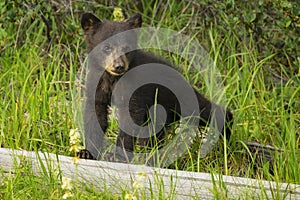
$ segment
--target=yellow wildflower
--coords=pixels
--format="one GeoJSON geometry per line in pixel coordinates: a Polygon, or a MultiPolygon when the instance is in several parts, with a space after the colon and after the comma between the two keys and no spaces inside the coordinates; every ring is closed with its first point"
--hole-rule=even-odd
{"type": "Polygon", "coordinates": [[[63,199],[65,199],[73,197],[73,195],[70,191],[66,191],[62,198],[63,199]]]}
{"type": "Polygon", "coordinates": [[[141,187],[142,185],[140,182],[136,181],[134,181],[132,186],[134,186],[132,187],[136,189],[141,187]]]}
{"type": "Polygon", "coordinates": [[[139,172],[136,178],[137,178],[138,181],[141,181],[147,178],[147,174],[144,172],[139,172]]]}
{"type": "Polygon", "coordinates": [[[122,9],[118,7],[115,7],[113,13],[114,21],[118,21],[119,22],[124,21],[125,17],[124,19],[124,16],[122,12],[122,9]]]}
{"type": "Polygon", "coordinates": [[[77,164],[80,159],[79,157],[75,156],[76,157],[72,157],[72,160],[74,164],[77,164]]]}
{"type": "Polygon", "coordinates": [[[144,185],[145,180],[147,176],[147,174],[143,172],[139,172],[135,178],[135,180],[132,185],[134,189],[142,188],[144,185]]]}
{"type": "Polygon", "coordinates": [[[81,141],[80,136],[80,132],[79,134],[78,129],[71,129],[69,134],[70,140],[70,144],[72,145],[80,143],[81,141]]]}
{"type": "Polygon", "coordinates": [[[78,152],[82,149],[83,149],[81,145],[72,145],[69,150],[71,152],[78,152]]]}
{"type": "Polygon", "coordinates": [[[71,129],[69,134],[70,142],[70,147],[69,151],[75,152],[79,152],[82,148],[81,144],[80,146],[81,141],[80,134],[78,130],[79,129],[71,129]]]}
{"type": "Polygon", "coordinates": [[[125,196],[125,200],[136,200],[137,198],[132,194],[127,193],[125,196]]]}

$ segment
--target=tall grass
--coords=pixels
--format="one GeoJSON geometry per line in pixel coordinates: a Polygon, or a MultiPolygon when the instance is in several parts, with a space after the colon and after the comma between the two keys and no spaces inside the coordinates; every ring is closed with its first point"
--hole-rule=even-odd
{"type": "MultiPolygon", "coordinates": [[[[300,106],[299,101],[300,93],[299,66],[291,63],[287,67],[273,59],[279,54],[275,52],[261,53],[254,36],[235,22],[225,13],[220,12],[220,17],[223,21],[222,25],[213,22],[216,17],[206,13],[195,5],[187,3],[193,1],[177,1],[169,0],[164,3],[160,1],[143,1],[139,4],[119,2],[124,11],[129,14],[143,10],[144,26],[158,26],[172,29],[197,38],[201,44],[209,53],[222,75],[228,108],[234,112],[234,122],[232,138],[225,144],[218,144],[212,152],[204,159],[200,159],[199,150],[200,139],[195,141],[185,156],[177,160],[170,168],[200,172],[206,172],[247,177],[300,184],[300,160],[299,144],[300,136],[300,106]],[[258,165],[258,159],[251,155],[246,145],[247,141],[256,141],[263,144],[269,144],[284,151],[275,153],[273,163],[261,161],[258,165]],[[290,68],[297,68],[294,74],[290,73],[290,68]]],[[[53,13],[48,13],[52,29],[50,42],[46,33],[48,28],[41,18],[39,7],[35,7],[29,12],[22,12],[17,20],[5,26],[1,24],[7,34],[0,33],[2,39],[0,53],[0,99],[0,147],[17,149],[38,150],[66,155],[72,155],[69,151],[69,131],[77,126],[74,122],[74,110],[72,110],[72,89],[75,85],[76,75],[84,60],[85,54],[85,46],[83,42],[83,33],[80,28],[80,14],[85,10],[92,10],[101,18],[111,18],[112,6],[77,1],[73,3],[71,7],[62,7],[67,15],[63,19],[62,24],[56,24],[53,13]]],[[[37,177],[31,173],[30,166],[18,167],[14,175],[3,177],[0,186],[0,199],[42,198],[59,199],[63,196],[63,191],[60,186],[61,176],[53,177],[46,176],[37,177]],[[40,185],[46,186],[40,190],[40,185]]],[[[85,188],[74,191],[75,197],[79,199],[98,198],[106,199],[125,198],[125,191],[121,196],[116,197],[108,193],[98,193],[90,189],[85,188]]],[[[202,79],[186,70],[184,74],[195,87],[205,94],[209,88],[205,85],[199,83],[202,79]]],[[[186,66],[186,63],[174,55],[161,53],[176,64],[186,66]]],[[[117,122],[111,121],[112,126],[109,131],[115,133],[117,122]]],[[[227,195],[216,191],[216,197],[222,198],[227,195]]],[[[27,7],[15,7],[19,11],[27,7]]]]}

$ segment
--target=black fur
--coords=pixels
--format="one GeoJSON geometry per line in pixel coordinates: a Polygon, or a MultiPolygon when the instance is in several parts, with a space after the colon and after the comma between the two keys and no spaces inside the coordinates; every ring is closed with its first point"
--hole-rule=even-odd
{"type": "MultiPolygon", "coordinates": [[[[107,118],[108,114],[108,108],[111,104],[112,89],[121,76],[112,76],[109,72],[104,71],[96,87],[94,81],[90,81],[95,74],[91,68],[87,82],[87,101],[84,116],[85,133],[86,143],[86,148],[84,155],[91,153],[93,158],[100,159],[100,154],[106,147],[102,145],[105,138],[99,135],[99,131],[94,124],[96,115],[99,123],[104,133],[108,126],[107,118]],[[94,93],[95,96],[91,98],[94,93]]],[[[149,84],[141,87],[134,92],[130,100],[129,107],[130,116],[124,116],[120,111],[119,122],[125,124],[129,117],[138,125],[144,126],[148,119],[148,110],[154,103],[156,93],[158,90],[157,103],[163,106],[167,113],[167,119],[165,123],[166,128],[167,126],[180,118],[180,105],[175,95],[167,88],[158,84],[149,84]]],[[[81,24],[85,34],[88,52],[91,52],[97,45],[113,35],[131,29],[140,27],[142,22],[141,16],[138,14],[123,22],[102,21],[90,13],[85,13],[82,18],[81,24]]],[[[206,125],[210,120],[211,108],[214,107],[217,113],[226,113],[225,122],[226,120],[226,138],[229,139],[231,134],[230,130],[233,117],[230,111],[226,111],[218,105],[212,103],[194,89],[197,98],[201,119],[199,125],[202,126],[206,125]]],[[[135,50],[130,52],[126,52],[126,57],[128,60],[130,70],[137,66],[150,63],[159,63],[173,67],[170,63],[149,53],[144,52],[140,50],[135,50]]],[[[117,140],[117,146],[128,151],[133,151],[137,138],[131,136],[120,130],[117,140]]],[[[137,44],[137,37],[133,36],[129,41],[125,39],[115,45],[125,45],[134,48],[137,44]]],[[[156,136],[161,140],[164,136],[163,131],[156,136]]],[[[147,139],[140,139],[145,144],[147,144],[147,139]]],[[[223,124],[218,124],[218,126],[223,127],[223,124]]],[[[91,154],[87,155],[90,159],[91,154]]],[[[98,66],[104,68],[106,66],[98,66]]]]}

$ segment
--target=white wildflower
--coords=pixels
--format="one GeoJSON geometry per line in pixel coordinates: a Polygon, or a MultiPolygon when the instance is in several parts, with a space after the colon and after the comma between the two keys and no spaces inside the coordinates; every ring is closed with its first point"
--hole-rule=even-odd
{"type": "Polygon", "coordinates": [[[72,180],[70,178],[66,177],[62,177],[62,183],[61,188],[64,190],[72,190],[72,186],[73,188],[72,184],[72,180]]]}

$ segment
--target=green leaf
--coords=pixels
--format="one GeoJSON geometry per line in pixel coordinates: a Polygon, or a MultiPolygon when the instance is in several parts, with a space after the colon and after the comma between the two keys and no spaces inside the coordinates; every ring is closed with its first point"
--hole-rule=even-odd
{"type": "Polygon", "coordinates": [[[290,20],[289,19],[286,23],[285,27],[289,27],[290,26],[292,21],[290,20]]]}
{"type": "Polygon", "coordinates": [[[290,2],[284,1],[282,3],[281,1],[281,6],[284,8],[292,8],[292,4],[290,2]]]}
{"type": "Polygon", "coordinates": [[[250,12],[245,14],[244,17],[245,21],[249,23],[253,22],[254,20],[255,22],[256,17],[256,13],[255,13],[251,10],[250,12]]]}

